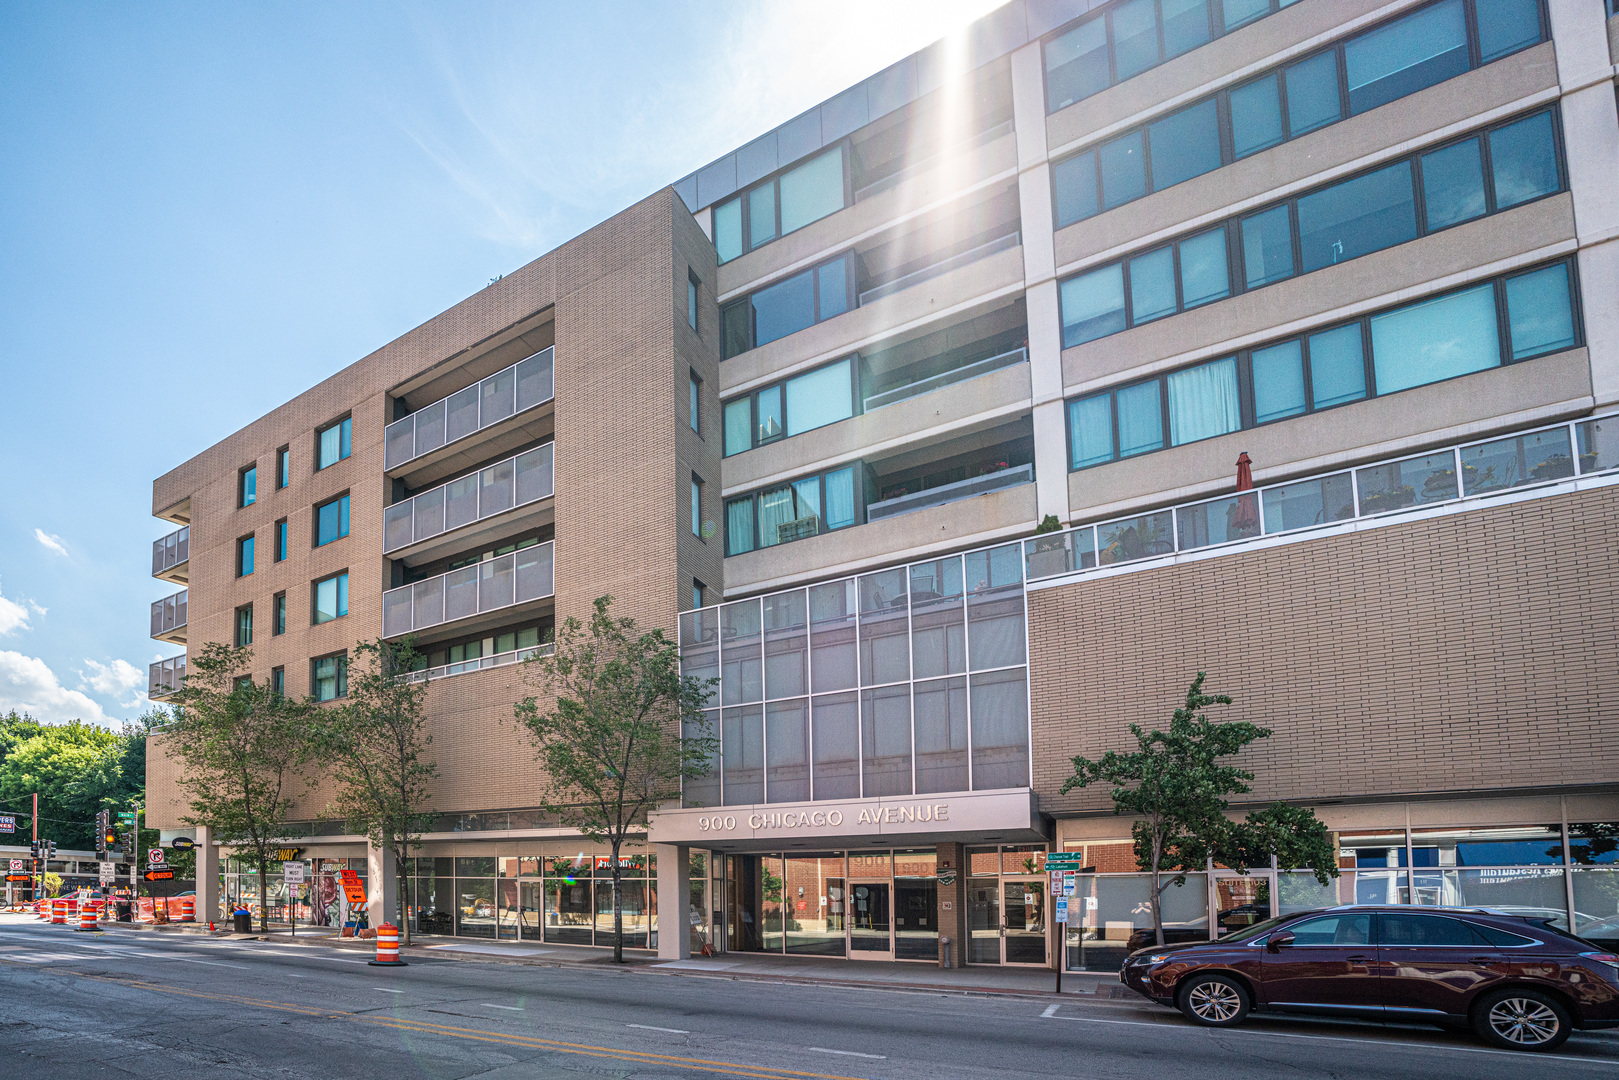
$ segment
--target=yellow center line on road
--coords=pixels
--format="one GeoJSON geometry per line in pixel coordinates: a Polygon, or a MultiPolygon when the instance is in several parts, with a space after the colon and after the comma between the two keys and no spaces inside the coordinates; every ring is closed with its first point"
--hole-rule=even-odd
{"type": "MultiPolygon", "coordinates": [[[[267,1008],[317,1018],[348,1021],[464,1040],[489,1042],[531,1049],[541,1049],[564,1053],[683,1068],[698,1067],[717,1073],[768,1080],[863,1080],[855,1077],[660,1054],[589,1044],[571,1043],[512,1033],[491,1032],[394,1017],[333,1012],[280,1002],[221,993],[193,991],[143,980],[117,978],[51,966],[29,968],[35,971],[72,976],[155,992],[267,1008]]],[[[16,963],[12,958],[0,956],[0,963],[16,963]]]]}

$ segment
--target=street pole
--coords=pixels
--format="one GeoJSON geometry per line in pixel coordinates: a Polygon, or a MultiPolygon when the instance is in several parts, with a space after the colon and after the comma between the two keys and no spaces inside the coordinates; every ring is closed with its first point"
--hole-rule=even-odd
{"type": "Polygon", "coordinates": [[[32,850],[34,855],[34,881],[31,888],[31,899],[37,902],[43,881],[43,874],[41,861],[38,857],[38,792],[33,793],[32,836],[34,843],[32,850]]]}

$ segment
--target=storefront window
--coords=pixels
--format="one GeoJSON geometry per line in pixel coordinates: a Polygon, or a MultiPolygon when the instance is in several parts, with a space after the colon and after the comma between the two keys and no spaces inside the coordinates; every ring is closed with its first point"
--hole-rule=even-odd
{"type": "Polygon", "coordinates": [[[592,882],[588,875],[583,877],[551,878],[545,879],[545,939],[549,942],[586,945],[593,944],[592,882]]]}
{"type": "Polygon", "coordinates": [[[900,960],[936,961],[939,955],[938,904],[936,874],[937,853],[933,848],[913,851],[897,851],[894,855],[894,880],[895,959],[900,960]]]}
{"type": "MultiPolygon", "coordinates": [[[[1067,935],[1069,970],[1117,971],[1129,952],[1155,943],[1150,900],[1151,876],[1146,874],[1122,874],[1118,875],[1080,875],[1076,881],[1076,893],[1069,901],[1070,918],[1067,935]]],[[[1208,940],[1208,911],[1207,874],[1187,874],[1184,884],[1167,888],[1161,901],[1166,943],[1208,940]]]]}
{"type": "Polygon", "coordinates": [[[1414,830],[1412,834],[1412,863],[1414,867],[1541,865],[1560,865],[1563,861],[1560,826],[1450,829],[1444,830],[1414,830]]]}
{"type": "Polygon", "coordinates": [[[467,878],[457,876],[455,883],[456,911],[456,933],[461,936],[492,938],[496,936],[497,920],[495,882],[494,878],[467,878]]]}
{"type": "Polygon", "coordinates": [[[1577,867],[1571,870],[1575,920],[1574,933],[1609,950],[1619,949],[1619,868],[1577,867]]]}
{"type": "Polygon", "coordinates": [[[845,860],[839,853],[788,856],[785,860],[784,885],[785,926],[785,952],[829,956],[846,956],[845,941],[846,883],[845,860]]]}

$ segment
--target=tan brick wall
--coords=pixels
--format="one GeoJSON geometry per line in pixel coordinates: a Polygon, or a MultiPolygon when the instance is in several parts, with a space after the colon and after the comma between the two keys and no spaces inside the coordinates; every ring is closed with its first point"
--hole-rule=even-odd
{"type": "Polygon", "coordinates": [[[1619,579],[1614,572],[1613,540],[1619,521],[1619,488],[1612,487],[1462,513],[1037,591],[1030,595],[1034,779],[1044,811],[1084,813],[1111,806],[1103,789],[1057,794],[1074,755],[1134,748],[1127,724],[1165,727],[1197,670],[1208,671],[1207,689],[1236,699],[1215,716],[1253,721],[1275,731],[1239,759],[1256,776],[1253,799],[1325,800],[1446,793],[1462,794],[1612,784],[1619,775],[1619,736],[1610,684],[1619,666],[1619,579]]]}

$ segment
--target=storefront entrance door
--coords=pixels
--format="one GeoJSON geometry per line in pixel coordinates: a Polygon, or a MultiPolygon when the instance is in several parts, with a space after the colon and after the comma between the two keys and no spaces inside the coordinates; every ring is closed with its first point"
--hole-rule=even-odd
{"type": "Polygon", "coordinates": [[[852,959],[893,960],[891,892],[892,881],[850,881],[849,886],[849,954],[852,959]]]}
{"type": "Polygon", "coordinates": [[[1047,961],[1046,897],[1043,879],[1031,878],[1024,880],[1003,880],[1004,964],[1044,965],[1047,961]]]}
{"type": "Polygon", "coordinates": [[[997,877],[969,879],[967,888],[969,948],[967,962],[971,964],[999,964],[1001,960],[1000,882],[997,877]]]}

